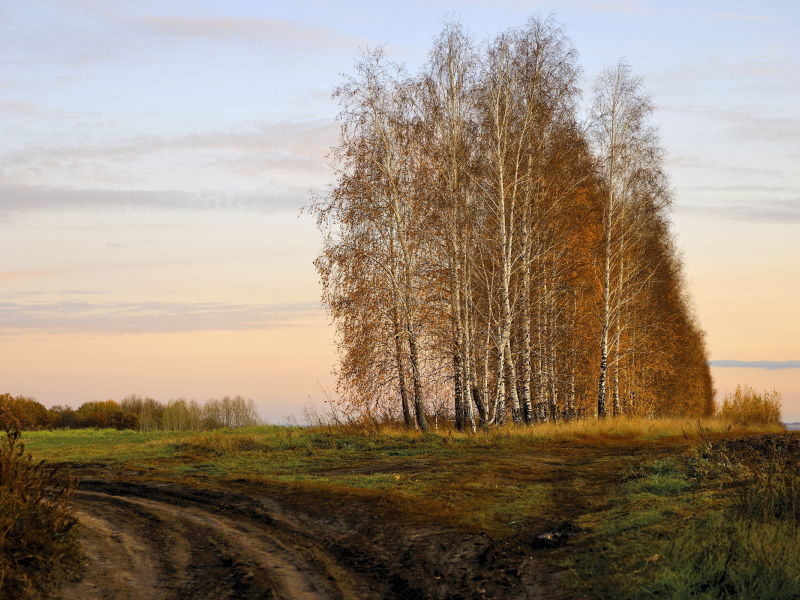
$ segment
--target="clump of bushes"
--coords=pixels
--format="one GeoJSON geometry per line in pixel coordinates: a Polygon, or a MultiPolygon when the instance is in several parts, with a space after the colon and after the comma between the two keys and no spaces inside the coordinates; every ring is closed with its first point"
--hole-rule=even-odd
{"type": "Polygon", "coordinates": [[[137,417],[139,424],[138,428],[143,431],[192,431],[211,430],[219,428],[235,428],[255,426],[261,423],[257,409],[253,400],[237,396],[233,398],[227,396],[220,400],[212,398],[203,403],[193,400],[177,399],[162,403],[150,398],[145,398],[135,395],[131,395],[122,400],[120,408],[137,417]]]}
{"type": "Polygon", "coordinates": [[[58,578],[79,567],[80,555],[74,532],[76,521],[69,513],[68,506],[78,480],[60,474],[57,466],[46,465],[44,461],[34,462],[30,454],[26,452],[17,432],[9,432],[0,444],[0,598],[33,599],[43,597],[58,578]]]}
{"type": "Polygon", "coordinates": [[[735,392],[727,394],[719,411],[722,418],[738,425],[752,425],[780,423],[782,416],[782,402],[780,393],[774,390],[770,392],[766,391],[760,394],[753,388],[747,385],[743,386],[738,385],[735,392]]]}
{"type": "Polygon", "coordinates": [[[177,399],[163,403],[153,399],[132,394],[118,403],[113,400],[86,402],[77,409],[66,406],[58,406],[48,409],[34,399],[21,396],[16,397],[4,393],[0,397],[0,431],[25,431],[64,428],[75,429],[88,428],[149,431],[195,431],[256,426],[262,423],[253,399],[245,399],[240,396],[217,399],[212,398],[203,403],[193,400],[177,399]]]}
{"type": "Polygon", "coordinates": [[[54,428],[97,428],[101,429],[110,428],[121,430],[128,429],[139,429],[139,421],[138,416],[122,409],[120,405],[112,399],[105,401],[96,401],[84,403],[76,411],[70,407],[54,406],[51,410],[55,415],[54,428]]]}
{"type": "Polygon", "coordinates": [[[21,396],[14,397],[10,394],[0,394],[0,431],[10,431],[35,430],[52,428],[58,421],[59,417],[34,399],[21,396]]]}

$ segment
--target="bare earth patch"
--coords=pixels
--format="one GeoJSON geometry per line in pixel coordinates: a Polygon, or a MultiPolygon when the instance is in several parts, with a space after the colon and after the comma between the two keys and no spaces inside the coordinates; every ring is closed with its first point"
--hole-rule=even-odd
{"type": "Polygon", "coordinates": [[[65,585],[60,596],[65,600],[91,599],[270,598],[295,599],[408,598],[570,598],[558,585],[558,574],[550,572],[542,555],[556,538],[530,536],[497,542],[479,534],[466,534],[435,526],[417,527],[372,513],[363,503],[322,502],[315,511],[291,506],[289,499],[221,491],[199,490],[181,486],[84,478],[75,501],[83,547],[88,560],[82,580],[65,585]]]}

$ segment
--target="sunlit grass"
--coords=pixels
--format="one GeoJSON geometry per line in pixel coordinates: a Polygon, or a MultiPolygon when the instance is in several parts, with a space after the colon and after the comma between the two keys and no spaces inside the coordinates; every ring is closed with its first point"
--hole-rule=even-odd
{"type": "MultiPolygon", "coordinates": [[[[359,424],[342,426],[302,427],[269,426],[201,432],[139,432],[108,430],[67,430],[26,432],[25,441],[38,458],[126,473],[127,478],[182,477],[187,484],[222,485],[224,481],[241,480],[254,484],[293,486],[325,495],[380,493],[400,504],[423,499],[432,505],[429,510],[448,522],[466,524],[495,532],[509,523],[559,513],[551,489],[568,481],[573,494],[596,492],[598,474],[625,471],[634,454],[655,444],[685,444],[683,435],[698,431],[697,421],[658,419],[612,418],[600,421],[588,419],[562,424],[540,424],[533,427],[506,426],[472,434],[447,428],[428,434],[391,425],[359,424]]],[[[679,494],[681,485],[667,474],[657,475],[648,485],[662,491],[671,486],[679,494]]],[[[730,423],[718,420],[705,420],[698,424],[713,434],[730,431],[730,423]]]]}
{"type": "MultiPolygon", "coordinates": [[[[760,543],[753,531],[718,527],[715,515],[731,503],[730,493],[718,486],[698,485],[698,474],[712,469],[707,459],[686,451],[713,441],[755,433],[784,432],[782,425],[735,426],[722,418],[701,420],[615,418],[523,427],[506,426],[472,434],[447,427],[426,434],[396,426],[369,423],[340,426],[298,427],[271,426],[201,432],[138,432],[107,430],[73,430],[26,432],[24,439],[37,458],[69,463],[77,474],[119,476],[132,480],[178,482],[182,485],[234,489],[241,485],[247,494],[260,488],[314,510],[329,503],[367,507],[369,512],[406,523],[437,524],[501,537],[524,531],[531,533],[569,521],[581,532],[576,540],[578,550],[561,560],[574,574],[572,584],[597,598],[615,598],[621,586],[630,590],[672,589],[669,577],[694,578],[688,571],[670,575],[665,560],[685,571],[687,563],[670,539],[693,545],[706,533],[720,540],[740,539],[749,545],[760,543]]],[[[791,542],[779,526],[773,537],[779,545],[791,542]]]]}
{"type": "Polygon", "coordinates": [[[797,435],[726,440],[703,434],[700,443],[667,458],[645,461],[630,473],[629,480],[610,493],[608,506],[578,519],[585,532],[583,548],[562,562],[571,569],[571,583],[589,597],[601,599],[688,598],[746,598],[750,600],[794,599],[800,596],[800,458],[797,435]]]}

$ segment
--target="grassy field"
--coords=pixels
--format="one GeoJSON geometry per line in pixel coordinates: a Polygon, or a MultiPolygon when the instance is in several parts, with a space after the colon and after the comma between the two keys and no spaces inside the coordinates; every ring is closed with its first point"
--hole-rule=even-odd
{"type": "Polygon", "coordinates": [[[732,462],[725,440],[783,431],[780,426],[735,430],[722,421],[617,420],[503,429],[470,435],[447,430],[430,435],[389,428],[330,427],[306,428],[276,426],[194,433],[144,433],[108,430],[70,430],[27,432],[23,439],[36,458],[65,463],[79,476],[112,476],[135,480],[178,482],[189,487],[268,489],[299,502],[368,503],[376,512],[504,539],[531,533],[555,540],[547,559],[567,570],[567,583],[594,598],[645,597],[789,597],[798,590],[798,567],[784,567],[786,592],[737,596],[739,587],[754,585],[752,572],[760,566],[732,554],[732,544],[790,544],[798,541],[785,516],[768,516],[757,531],[741,500],[753,473],[768,463],[732,462]],[[758,530],[773,538],[761,541],[758,530]],[[567,544],[556,543],[562,534],[567,544]]]}

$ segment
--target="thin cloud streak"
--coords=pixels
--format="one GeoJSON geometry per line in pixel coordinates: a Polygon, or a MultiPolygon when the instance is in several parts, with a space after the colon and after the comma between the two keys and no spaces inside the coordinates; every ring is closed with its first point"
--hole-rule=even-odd
{"type": "Polygon", "coordinates": [[[800,63],[795,55],[782,53],[769,55],[759,54],[749,56],[711,55],[694,60],[660,68],[648,77],[649,81],[662,86],[667,94],[679,99],[680,104],[673,107],[668,103],[660,105],[660,110],[669,111],[675,108],[677,113],[687,106],[685,102],[686,98],[694,98],[698,89],[712,85],[718,89],[722,87],[739,91],[746,90],[757,92],[760,96],[769,91],[780,96],[784,95],[800,83],[800,63]]]}
{"type": "Polygon", "coordinates": [[[616,0],[618,1],[589,3],[588,8],[593,11],[607,13],[613,13],[631,15],[635,15],[650,14],[656,11],[646,3],[639,0],[616,0]]]}
{"type": "Polygon", "coordinates": [[[26,101],[2,100],[0,103],[0,112],[6,112],[15,113],[19,115],[32,115],[40,113],[38,107],[32,102],[26,101]]]}
{"type": "Polygon", "coordinates": [[[118,19],[121,24],[139,28],[155,36],[171,39],[181,39],[190,38],[221,41],[238,44],[265,44],[278,47],[285,51],[287,46],[304,51],[317,51],[324,50],[351,51],[359,46],[360,40],[329,29],[277,18],[198,17],[167,17],[145,15],[118,19]]]}
{"type": "Polygon", "coordinates": [[[709,361],[710,366],[724,368],[752,368],[772,370],[793,369],[800,369],[800,360],[788,361],[748,361],[726,360],[717,360],[713,361],[709,361]]]}
{"type": "Polygon", "coordinates": [[[773,17],[758,15],[735,14],[723,13],[708,13],[699,15],[705,18],[724,20],[736,20],[759,21],[779,21],[780,19],[773,17]]]}
{"type": "Polygon", "coordinates": [[[669,105],[661,109],[674,113],[680,113],[699,117],[705,121],[714,121],[725,127],[725,133],[720,135],[728,138],[751,143],[760,142],[771,145],[777,143],[787,144],[793,147],[797,147],[800,134],[800,118],[794,115],[786,116],[775,116],[775,111],[756,106],[741,106],[733,109],[722,107],[703,107],[688,105],[669,105]]]}
{"type": "Polygon", "coordinates": [[[287,188],[280,190],[241,192],[220,191],[216,192],[194,193],[172,190],[155,191],[141,190],[75,189],[62,187],[10,185],[0,184],[0,217],[5,213],[48,210],[93,209],[221,210],[235,209],[268,212],[283,210],[298,210],[308,199],[308,190],[303,188],[287,188]]]}
{"type": "Polygon", "coordinates": [[[20,270],[16,271],[6,271],[0,272],[0,281],[5,282],[26,280],[43,278],[58,274],[58,271],[54,270],[20,270]]]}
{"type": "Polygon", "coordinates": [[[9,13],[0,25],[0,63],[18,64],[47,62],[76,67],[87,66],[101,63],[126,62],[133,56],[146,56],[159,63],[165,59],[165,52],[183,51],[189,43],[204,51],[212,41],[227,47],[268,53],[281,62],[305,60],[310,56],[335,52],[353,53],[364,41],[333,29],[287,19],[255,17],[246,18],[220,15],[209,17],[171,16],[156,16],[124,4],[114,7],[104,6],[100,9],[77,10],[73,3],[51,3],[57,9],[39,17],[35,27],[31,27],[22,5],[9,13]]]}
{"type": "Polygon", "coordinates": [[[38,332],[81,334],[116,334],[161,333],[220,330],[248,330],[290,327],[305,327],[320,314],[319,304],[315,302],[276,304],[177,303],[165,302],[123,303],[91,303],[72,301],[64,301],[53,303],[23,303],[0,302],[0,330],[7,334],[38,332]]]}
{"type": "Polygon", "coordinates": [[[786,192],[800,196],[800,187],[783,185],[695,185],[693,186],[686,186],[682,188],[683,190],[724,192],[728,193],[735,192],[759,192],[763,194],[772,193],[782,193],[786,192]]]}
{"type": "Polygon", "coordinates": [[[326,171],[325,155],[336,141],[338,125],[327,118],[311,121],[285,121],[277,123],[252,125],[243,131],[210,131],[181,135],[144,135],[105,143],[99,142],[56,147],[35,146],[8,152],[0,157],[6,181],[39,180],[45,173],[51,178],[54,173],[73,177],[83,169],[85,178],[113,180],[120,177],[119,168],[129,168],[133,162],[162,157],[173,163],[180,158],[187,169],[207,173],[210,168],[218,172],[258,177],[269,171],[291,172],[297,175],[311,175],[324,176],[326,171]]]}
{"type": "Polygon", "coordinates": [[[674,207],[677,212],[711,216],[719,218],[741,221],[755,221],[767,223],[774,223],[791,224],[800,223],[800,200],[786,201],[760,202],[742,204],[732,204],[713,206],[704,206],[681,204],[674,207]]]}
{"type": "Polygon", "coordinates": [[[724,176],[726,181],[736,179],[752,181],[764,178],[774,182],[787,182],[791,180],[786,172],[775,168],[769,169],[750,166],[743,166],[710,159],[700,155],[674,155],[669,158],[669,164],[674,167],[703,171],[712,171],[717,174],[724,176]]]}

